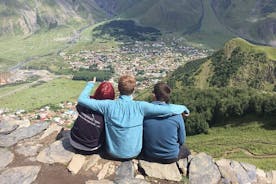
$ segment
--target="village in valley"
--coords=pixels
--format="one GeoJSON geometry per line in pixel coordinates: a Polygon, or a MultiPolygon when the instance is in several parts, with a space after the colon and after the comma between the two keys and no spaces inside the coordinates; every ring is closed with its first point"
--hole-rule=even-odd
{"type": "Polygon", "coordinates": [[[60,53],[66,63],[67,61],[73,70],[78,70],[81,68],[89,69],[91,66],[95,69],[100,70],[104,70],[108,72],[111,68],[114,69],[114,75],[112,79],[116,79],[120,76],[126,74],[132,74],[136,76],[138,89],[143,89],[155,83],[160,79],[166,77],[169,73],[185,63],[185,62],[206,57],[210,52],[210,50],[197,48],[189,46],[184,46],[174,41],[169,43],[161,42],[143,42],[137,41],[134,43],[126,43],[119,45],[121,47],[102,50],[82,50],[76,53],[71,54],[67,53],[60,53]]]}
{"type": "MultiPolygon", "coordinates": [[[[136,76],[137,82],[137,89],[141,90],[152,85],[162,78],[166,77],[171,72],[181,65],[189,61],[205,57],[212,51],[205,49],[201,49],[189,46],[184,46],[175,41],[169,42],[145,42],[135,41],[137,42],[125,43],[121,43],[118,48],[110,47],[104,49],[92,50],[81,50],[75,53],[63,52],[59,53],[63,60],[68,63],[73,71],[77,71],[81,69],[91,69],[91,67],[95,70],[110,72],[111,68],[114,71],[113,76],[110,80],[115,84],[119,76],[126,74],[132,74],[136,76]]],[[[4,120],[27,120],[33,124],[38,121],[44,121],[51,120],[64,127],[70,127],[77,116],[77,113],[75,108],[76,102],[63,102],[54,106],[46,106],[29,113],[22,109],[17,109],[14,114],[10,114],[8,109],[4,108],[0,109],[0,118],[4,120]]],[[[46,70],[22,69],[19,68],[12,72],[1,73],[0,78],[1,85],[12,84],[25,81],[27,82],[26,87],[34,85],[42,81],[46,82],[58,77],[60,77],[46,70]]]]}

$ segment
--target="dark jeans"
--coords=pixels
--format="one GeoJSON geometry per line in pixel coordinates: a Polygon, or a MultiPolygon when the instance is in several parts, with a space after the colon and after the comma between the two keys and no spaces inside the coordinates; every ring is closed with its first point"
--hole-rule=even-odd
{"type": "Polygon", "coordinates": [[[144,157],[144,155],[141,155],[140,158],[147,161],[151,162],[155,162],[164,164],[168,164],[178,161],[180,159],[187,158],[191,153],[186,145],[181,145],[179,149],[179,153],[178,158],[169,159],[155,158],[144,157]]]}

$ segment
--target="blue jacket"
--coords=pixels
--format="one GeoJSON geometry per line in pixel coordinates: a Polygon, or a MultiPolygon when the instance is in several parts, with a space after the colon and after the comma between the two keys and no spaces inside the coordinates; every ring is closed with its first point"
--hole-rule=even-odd
{"type": "MultiPolygon", "coordinates": [[[[185,142],[186,134],[185,130],[184,121],[181,115],[173,115],[175,116],[157,118],[159,117],[151,118],[146,118],[144,121],[143,150],[144,156],[149,158],[160,159],[173,159],[178,158],[179,151],[179,147],[185,142]]],[[[158,104],[161,106],[169,106],[164,102],[157,102],[157,101],[153,104],[158,104]]]]}
{"type": "Polygon", "coordinates": [[[180,105],[173,105],[161,106],[152,104],[147,102],[139,101],[133,101],[131,96],[122,95],[116,100],[100,100],[90,99],[90,93],[94,86],[93,82],[88,82],[86,86],[79,97],[78,102],[104,115],[105,126],[106,136],[106,148],[108,153],[112,156],[117,158],[121,158],[125,159],[135,157],[140,153],[142,147],[142,143],[143,123],[144,116],[169,116],[175,114],[179,114],[188,109],[184,106],[180,105]]]}

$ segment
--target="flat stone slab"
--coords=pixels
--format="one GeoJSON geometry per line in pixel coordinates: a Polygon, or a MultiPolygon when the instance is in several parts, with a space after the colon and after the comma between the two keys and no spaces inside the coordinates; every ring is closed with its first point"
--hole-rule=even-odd
{"type": "Polygon", "coordinates": [[[37,157],[37,161],[45,163],[53,164],[54,163],[59,163],[66,164],[71,160],[75,153],[74,154],[74,149],[71,145],[68,138],[64,139],[63,139],[56,141],[53,143],[51,145],[40,152],[37,157]]]}
{"type": "Polygon", "coordinates": [[[97,164],[97,163],[101,158],[98,154],[94,154],[92,155],[87,157],[87,160],[84,166],[85,170],[86,171],[87,171],[92,167],[97,164]]]}
{"type": "Polygon", "coordinates": [[[220,172],[218,168],[213,161],[212,157],[211,157],[205,153],[200,153],[196,155],[195,155],[193,159],[191,160],[189,170],[189,183],[192,184],[203,184],[201,183],[208,184],[217,184],[221,178],[220,172]]]}
{"type": "Polygon", "coordinates": [[[75,154],[72,159],[70,163],[67,168],[72,174],[77,174],[82,167],[84,163],[86,158],[85,157],[85,156],[79,154],[75,154]]]}
{"type": "Polygon", "coordinates": [[[0,134],[6,135],[9,134],[18,128],[25,127],[31,126],[30,125],[30,121],[28,120],[5,120],[0,122],[0,134]]]}
{"type": "Polygon", "coordinates": [[[137,178],[132,179],[124,178],[126,179],[118,180],[114,181],[115,184],[151,184],[145,180],[141,179],[135,179],[137,178]]]}
{"type": "Polygon", "coordinates": [[[108,162],[104,164],[103,167],[97,175],[97,179],[100,180],[104,179],[108,172],[108,170],[110,166],[112,163],[113,162],[108,162]]]}
{"type": "Polygon", "coordinates": [[[145,172],[148,176],[156,178],[169,180],[174,181],[180,181],[182,178],[177,166],[176,163],[168,164],[161,164],[157,163],[149,162],[143,160],[139,160],[139,164],[142,169],[144,169],[145,172]]]}
{"type": "Polygon", "coordinates": [[[124,163],[123,161],[117,169],[116,172],[115,180],[119,180],[127,178],[132,179],[134,178],[134,166],[132,161],[125,161],[124,163]]]}
{"type": "Polygon", "coordinates": [[[257,183],[260,184],[265,184],[269,183],[266,173],[262,170],[257,168],[256,171],[257,183]]]}
{"type": "Polygon", "coordinates": [[[40,133],[44,130],[49,126],[49,123],[45,122],[41,123],[37,123],[32,125],[28,127],[24,127],[16,129],[16,130],[11,133],[7,135],[0,135],[0,147],[9,147],[14,145],[19,141],[28,138],[30,138],[40,133]]]}
{"type": "Polygon", "coordinates": [[[19,127],[19,125],[11,124],[7,122],[0,122],[0,135],[3,134],[1,135],[6,135],[11,133],[13,131],[19,127]]]}
{"type": "Polygon", "coordinates": [[[12,162],[14,158],[14,154],[8,150],[6,149],[0,148],[0,170],[1,170],[7,166],[8,164],[12,162]]]}
{"type": "Polygon", "coordinates": [[[28,143],[21,143],[23,144],[18,143],[15,150],[16,152],[16,153],[26,156],[35,156],[37,155],[39,151],[43,146],[42,144],[35,144],[35,145],[28,143]]]}
{"type": "Polygon", "coordinates": [[[218,167],[222,177],[224,178],[225,183],[238,183],[238,179],[233,169],[230,164],[231,162],[231,160],[226,159],[223,159],[216,161],[216,163],[218,167]]]}
{"type": "Polygon", "coordinates": [[[112,184],[115,182],[108,180],[88,180],[90,181],[86,181],[85,184],[112,184]]]}
{"type": "Polygon", "coordinates": [[[2,172],[0,176],[0,183],[3,184],[31,184],[36,179],[41,167],[39,166],[24,166],[22,167],[18,167],[7,169],[2,172]]]}
{"type": "Polygon", "coordinates": [[[257,181],[256,168],[257,170],[256,166],[255,166],[251,164],[240,162],[241,166],[244,168],[247,173],[248,176],[251,183],[256,183],[257,181]]]}
{"type": "Polygon", "coordinates": [[[251,179],[249,177],[247,172],[239,162],[235,161],[232,160],[230,164],[233,169],[233,170],[237,177],[238,181],[238,183],[251,183],[251,179]]]}
{"type": "Polygon", "coordinates": [[[56,132],[60,132],[62,128],[62,127],[54,123],[50,125],[39,139],[41,140],[47,137],[53,133],[56,132]]]}
{"type": "Polygon", "coordinates": [[[272,170],[272,171],[267,172],[267,177],[268,183],[275,184],[276,182],[276,170],[272,170]]]}

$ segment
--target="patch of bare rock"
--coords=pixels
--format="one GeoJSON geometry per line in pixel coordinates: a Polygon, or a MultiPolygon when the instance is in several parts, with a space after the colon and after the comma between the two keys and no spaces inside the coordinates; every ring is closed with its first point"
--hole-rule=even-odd
{"type": "Polygon", "coordinates": [[[272,171],[266,172],[250,164],[224,159],[215,161],[212,157],[204,153],[192,155],[175,163],[169,164],[161,164],[149,162],[143,160],[135,159],[128,161],[117,161],[109,159],[97,154],[91,155],[81,155],[76,153],[69,142],[68,133],[61,132],[63,127],[53,120],[30,122],[12,117],[0,122],[0,184],[15,184],[22,183],[27,184],[36,183],[74,183],[97,184],[136,184],[159,183],[176,183],[205,184],[229,184],[233,183],[242,184],[276,184],[276,170],[272,171]]]}

